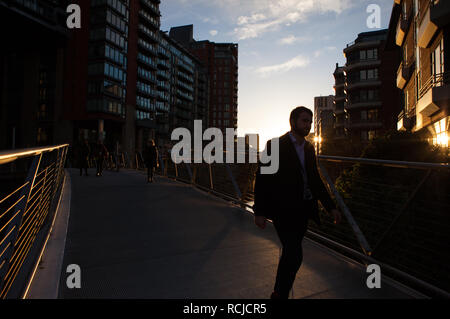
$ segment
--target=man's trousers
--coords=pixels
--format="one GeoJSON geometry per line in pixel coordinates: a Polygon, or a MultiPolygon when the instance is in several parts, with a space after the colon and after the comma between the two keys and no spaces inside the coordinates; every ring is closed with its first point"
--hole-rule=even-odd
{"type": "Polygon", "coordinates": [[[282,245],[282,254],[278,266],[274,291],[278,293],[281,298],[287,298],[292,287],[297,273],[301,265],[303,259],[302,242],[304,236],[307,230],[308,217],[307,216],[311,207],[309,203],[307,203],[302,206],[301,212],[296,212],[296,214],[286,215],[274,219],[274,225],[282,245]]]}

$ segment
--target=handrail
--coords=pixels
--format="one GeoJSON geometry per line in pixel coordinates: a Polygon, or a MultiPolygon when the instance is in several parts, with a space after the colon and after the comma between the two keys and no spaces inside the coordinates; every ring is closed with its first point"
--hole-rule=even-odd
{"type": "Polygon", "coordinates": [[[317,155],[318,158],[326,161],[337,162],[348,162],[368,164],[375,165],[391,167],[404,168],[409,168],[426,169],[424,170],[431,169],[449,169],[450,165],[447,163],[434,163],[414,162],[400,161],[377,159],[358,158],[350,157],[333,156],[321,155],[317,155]]]}
{"type": "MultiPolygon", "coordinates": [[[[58,193],[61,191],[64,179],[64,166],[69,146],[68,144],[13,150],[0,152],[0,165],[15,161],[30,158],[30,161],[25,160],[18,163],[11,163],[11,185],[5,188],[11,188],[15,189],[6,194],[2,194],[0,200],[0,298],[20,298],[25,288],[31,280],[29,274],[32,267],[36,267],[37,261],[37,253],[44,247],[42,239],[50,233],[50,221],[55,214],[58,198],[58,193]],[[24,167],[23,163],[28,166],[18,173],[18,167],[24,167]],[[23,173],[26,173],[26,177],[23,181],[23,173]]],[[[7,172],[7,166],[3,172],[7,172]]]]}
{"type": "Polygon", "coordinates": [[[19,149],[13,151],[9,150],[5,151],[0,151],[0,164],[21,158],[39,154],[41,153],[50,152],[60,148],[67,147],[70,145],[68,144],[63,144],[61,145],[54,146],[48,147],[49,146],[45,147],[29,148],[19,149]]]}

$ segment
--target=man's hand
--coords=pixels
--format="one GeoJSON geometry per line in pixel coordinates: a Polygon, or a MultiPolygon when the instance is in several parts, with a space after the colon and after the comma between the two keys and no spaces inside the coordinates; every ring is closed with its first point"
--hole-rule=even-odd
{"type": "Polygon", "coordinates": [[[263,216],[255,216],[255,224],[262,229],[264,229],[266,225],[266,218],[263,216]]]}
{"type": "Polygon", "coordinates": [[[332,208],[331,213],[334,219],[334,224],[339,224],[341,222],[342,216],[339,210],[335,209],[333,209],[332,208]]]}

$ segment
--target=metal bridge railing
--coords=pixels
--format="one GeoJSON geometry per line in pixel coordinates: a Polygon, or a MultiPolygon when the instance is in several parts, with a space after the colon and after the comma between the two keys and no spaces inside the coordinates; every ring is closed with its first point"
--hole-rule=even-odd
{"type": "MultiPolygon", "coordinates": [[[[430,295],[449,297],[450,283],[449,269],[450,259],[450,217],[450,195],[448,182],[450,171],[448,164],[423,163],[329,156],[318,156],[320,172],[334,197],[339,208],[345,217],[341,225],[336,225],[321,208],[322,226],[318,228],[314,223],[310,223],[307,236],[331,247],[364,263],[377,263],[389,272],[390,276],[430,295]]],[[[218,163],[188,163],[175,164],[167,153],[165,157],[160,153],[159,166],[156,173],[187,183],[237,204],[245,209],[252,209],[254,184],[257,163],[236,164],[218,163]]],[[[137,168],[146,168],[140,154],[137,157],[137,168]]]]}
{"type": "Polygon", "coordinates": [[[49,147],[44,147],[0,152],[0,178],[1,182],[0,191],[0,298],[18,298],[23,297],[29,283],[39,255],[53,223],[59,195],[61,191],[64,179],[64,165],[68,149],[68,144],[49,147]]]}

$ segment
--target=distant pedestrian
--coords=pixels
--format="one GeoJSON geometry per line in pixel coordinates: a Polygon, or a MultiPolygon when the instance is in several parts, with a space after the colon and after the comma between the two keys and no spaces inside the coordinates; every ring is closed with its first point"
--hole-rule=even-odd
{"type": "Polygon", "coordinates": [[[144,160],[147,168],[147,182],[153,182],[153,171],[157,166],[158,151],[155,145],[155,143],[153,139],[148,141],[147,145],[144,150],[143,155],[144,160]]]}
{"type": "Polygon", "coordinates": [[[97,167],[97,171],[96,176],[102,176],[103,167],[103,163],[106,158],[107,160],[108,155],[108,151],[107,149],[101,140],[98,140],[96,147],[95,158],[96,156],[97,167]]]}
{"type": "Polygon", "coordinates": [[[80,145],[78,151],[78,162],[80,170],[80,176],[82,176],[82,172],[83,168],[85,172],[85,176],[88,176],[87,167],[88,169],[88,161],[90,156],[91,150],[89,145],[88,140],[84,139],[84,140],[80,145]]]}

